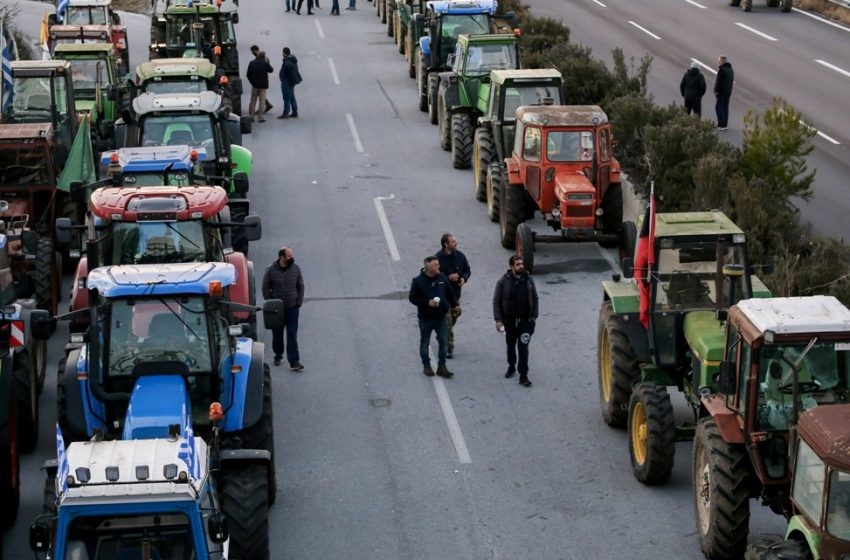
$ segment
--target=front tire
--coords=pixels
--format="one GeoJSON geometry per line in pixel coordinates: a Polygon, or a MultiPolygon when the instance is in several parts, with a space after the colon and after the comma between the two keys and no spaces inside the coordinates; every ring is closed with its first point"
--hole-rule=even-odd
{"type": "Polygon", "coordinates": [[[437,105],[440,147],[445,151],[450,151],[452,147],[451,126],[451,116],[445,106],[445,89],[441,84],[437,98],[437,105]]]}
{"type": "Polygon", "coordinates": [[[792,6],[793,4],[792,0],[781,0],[780,7],[781,5],[781,12],[786,13],[790,12],[792,10],[792,6]]]}
{"type": "Polygon", "coordinates": [[[700,548],[708,559],[717,559],[742,556],[747,544],[749,517],[749,459],[743,445],[728,444],[723,440],[713,419],[708,417],[702,419],[697,426],[693,448],[693,484],[695,509],[700,548]]]}
{"type": "Polygon", "coordinates": [[[469,168],[471,163],[473,134],[472,116],[468,113],[457,113],[451,116],[451,147],[454,169],[465,169],[469,168]]]}
{"type": "Polygon", "coordinates": [[[35,285],[35,296],[37,308],[49,311],[55,315],[57,311],[57,305],[59,298],[59,271],[56,267],[56,259],[54,253],[54,244],[51,238],[43,237],[38,239],[36,253],[36,257],[32,274],[35,285]]]}
{"type": "Polygon", "coordinates": [[[792,539],[782,540],[774,541],[760,540],[748,545],[744,557],[745,560],[812,560],[813,555],[806,542],[792,539]]]}
{"type": "Polygon", "coordinates": [[[614,314],[612,302],[604,301],[600,309],[598,324],[598,380],[603,419],[610,427],[621,428],[627,425],[628,409],[633,384],[638,374],[638,364],[632,347],[625,333],[625,326],[620,318],[614,314]]]}
{"type": "Polygon", "coordinates": [[[423,112],[429,112],[428,93],[428,82],[426,74],[425,76],[426,66],[426,62],[421,52],[416,61],[416,75],[418,95],[418,102],[419,110],[423,112]]]}
{"type": "Polygon", "coordinates": [[[534,270],[534,237],[533,232],[527,223],[522,223],[517,227],[516,240],[516,254],[523,258],[525,268],[530,275],[534,270]]]}
{"type": "Polygon", "coordinates": [[[498,162],[494,162],[487,167],[486,184],[486,191],[487,213],[491,222],[498,223],[500,219],[500,204],[501,192],[504,186],[504,166],[498,162]]]}
{"type": "Polygon", "coordinates": [[[629,433],[631,462],[634,474],[639,481],[648,485],[659,485],[668,481],[673,470],[675,451],[675,425],[672,406],[666,388],[654,383],[640,383],[633,388],[629,405],[628,429],[629,433]]]}
{"type": "Polygon", "coordinates": [[[438,112],[437,99],[439,88],[439,76],[435,73],[429,73],[427,79],[427,99],[430,124],[437,125],[439,116],[438,112]]]}
{"type": "Polygon", "coordinates": [[[230,538],[230,557],[239,560],[266,560],[270,559],[268,517],[268,478],[266,465],[245,464],[222,469],[222,493],[221,506],[228,523],[230,538]]]}
{"type": "Polygon", "coordinates": [[[526,193],[523,187],[519,185],[512,185],[503,180],[500,192],[500,233],[502,246],[507,249],[515,249],[516,243],[516,234],[518,226],[524,221],[525,213],[525,199],[526,193]]]}
{"type": "Polygon", "coordinates": [[[475,130],[473,144],[473,152],[472,156],[474,179],[476,187],[475,194],[477,200],[481,202],[487,202],[487,171],[490,164],[495,158],[494,149],[495,148],[491,131],[484,127],[479,127],[475,130]]]}

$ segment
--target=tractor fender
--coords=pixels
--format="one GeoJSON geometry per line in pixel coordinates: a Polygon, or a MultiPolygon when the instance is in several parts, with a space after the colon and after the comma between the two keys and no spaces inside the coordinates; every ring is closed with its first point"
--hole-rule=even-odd
{"type": "Polygon", "coordinates": [[[520,166],[518,161],[515,158],[511,157],[505,159],[507,170],[508,176],[507,180],[508,184],[517,185],[522,185],[523,183],[520,172],[520,166]]]}
{"type": "Polygon", "coordinates": [[[430,57],[431,52],[430,49],[431,40],[429,36],[426,35],[419,38],[419,47],[421,52],[426,58],[430,57]]]}
{"type": "Polygon", "coordinates": [[[806,542],[810,551],[815,551],[822,550],[820,539],[816,531],[812,529],[804,516],[798,514],[791,517],[786,531],[785,540],[796,540],[802,542],[806,542]]]}
{"type": "Polygon", "coordinates": [[[222,390],[226,392],[222,400],[227,403],[223,427],[223,431],[228,432],[238,431],[253,426],[260,418],[262,413],[263,387],[264,344],[252,340],[248,338],[238,338],[236,346],[236,351],[223,360],[220,371],[224,381],[222,390]],[[237,373],[231,373],[231,365],[240,366],[241,370],[237,373]]]}
{"type": "Polygon", "coordinates": [[[702,397],[700,401],[707,414],[713,418],[722,437],[726,443],[737,444],[745,444],[742,427],[740,423],[740,418],[735,411],[729,408],[726,403],[726,395],[714,394],[702,397]]]}
{"type": "MultiPolygon", "coordinates": [[[[225,261],[235,267],[236,271],[236,283],[229,287],[230,299],[236,303],[249,304],[249,277],[248,262],[246,256],[240,252],[234,252],[225,256],[225,261]]],[[[233,316],[240,321],[248,321],[250,313],[247,311],[234,311],[233,316]]]]}
{"type": "Polygon", "coordinates": [[[439,78],[444,90],[444,105],[447,109],[452,110],[459,105],[460,99],[459,89],[457,83],[453,84],[450,82],[449,77],[455,75],[451,72],[440,72],[439,78]]]}
{"type": "Polygon", "coordinates": [[[271,455],[268,450],[260,449],[224,449],[219,452],[219,466],[222,468],[238,468],[239,465],[250,464],[260,464],[266,466],[271,466],[271,455]]]}
{"type": "Polygon", "coordinates": [[[84,404],[83,394],[88,392],[87,381],[77,379],[78,366],[83,348],[78,348],[69,353],[64,364],[64,370],[59,372],[58,384],[62,385],[64,389],[65,409],[65,421],[70,431],[77,434],[91,434],[87,420],[87,408],[84,404]]]}
{"type": "Polygon", "coordinates": [[[241,172],[245,172],[249,177],[252,173],[253,161],[251,151],[240,145],[233,144],[231,147],[231,161],[234,167],[232,169],[232,173],[241,172]]]}
{"type": "Polygon", "coordinates": [[[649,342],[648,333],[639,320],[639,299],[638,288],[633,280],[626,280],[614,281],[603,281],[603,301],[611,302],[613,313],[620,319],[622,328],[632,348],[637,360],[642,363],[650,363],[652,359],[649,349],[649,342]]]}

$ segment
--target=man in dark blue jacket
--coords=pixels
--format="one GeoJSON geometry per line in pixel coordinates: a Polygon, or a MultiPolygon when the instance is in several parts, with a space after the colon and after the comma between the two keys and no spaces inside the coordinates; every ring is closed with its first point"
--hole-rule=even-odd
{"type": "Polygon", "coordinates": [[[436,335],[438,346],[438,367],[436,375],[447,378],[453,377],[453,373],[446,368],[447,342],[447,332],[446,315],[451,309],[460,307],[446,276],[439,271],[439,262],[436,256],[430,256],[424,259],[424,266],[419,275],[412,280],[409,296],[409,301],[416,306],[420,331],[420,355],[423,365],[423,373],[429,377],[435,375],[431,365],[429,350],[430,339],[432,330],[436,335]]]}
{"type": "Polygon", "coordinates": [[[283,48],[283,58],[279,75],[284,106],[282,114],[278,116],[279,119],[294,118],[298,118],[298,109],[294,91],[295,87],[299,81],[300,75],[297,64],[298,62],[296,57],[292,55],[289,47],[283,48]]]}
{"type": "Polygon", "coordinates": [[[714,92],[716,96],[716,102],[717,130],[723,131],[728,130],[729,104],[732,92],[734,81],[734,72],[732,67],[725,56],[718,57],[718,70],[714,87],[714,92]]]}
{"type": "MultiPolygon", "coordinates": [[[[471,275],[471,270],[465,255],[457,249],[457,239],[450,233],[444,233],[441,239],[441,250],[436,253],[441,272],[447,276],[450,285],[459,304],[462,290],[471,275]]],[[[452,360],[455,346],[453,328],[461,314],[461,308],[457,307],[449,311],[446,316],[448,337],[448,347],[447,358],[452,360]]]]}

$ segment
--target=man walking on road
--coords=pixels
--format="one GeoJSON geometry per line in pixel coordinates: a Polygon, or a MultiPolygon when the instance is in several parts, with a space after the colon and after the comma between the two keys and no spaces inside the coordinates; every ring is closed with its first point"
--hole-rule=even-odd
{"type": "Polygon", "coordinates": [[[729,104],[732,92],[734,80],[734,72],[732,67],[725,56],[718,57],[718,70],[714,87],[714,92],[716,96],[716,100],[717,130],[722,131],[728,130],[729,104]]]}
{"type": "Polygon", "coordinates": [[[259,122],[265,122],[264,115],[266,111],[266,100],[269,83],[268,75],[274,71],[268,60],[264,51],[259,51],[254,59],[249,63],[247,71],[247,78],[252,87],[249,108],[249,114],[253,120],[255,112],[259,122]]]}
{"type": "Polygon", "coordinates": [[[412,280],[409,295],[409,301],[417,307],[418,322],[420,330],[420,357],[423,364],[423,373],[430,377],[435,375],[431,365],[429,350],[431,331],[435,333],[438,344],[438,368],[435,374],[448,379],[454,376],[446,367],[447,347],[447,327],[446,316],[450,309],[459,308],[458,303],[445,275],[439,272],[439,262],[436,256],[429,256],[424,259],[424,266],[419,275],[412,280]]]}
{"type": "MultiPolygon", "coordinates": [[[[464,254],[457,249],[457,239],[450,233],[445,233],[441,238],[441,250],[436,253],[441,273],[447,276],[448,281],[458,303],[460,302],[462,289],[471,276],[471,270],[464,254]]],[[[461,310],[459,306],[450,310],[446,315],[448,348],[446,357],[452,360],[455,346],[453,328],[461,314],[461,310]]]]}
{"type": "Polygon", "coordinates": [[[297,58],[292,55],[289,47],[283,48],[283,58],[279,76],[284,106],[282,114],[278,116],[279,119],[294,118],[298,118],[298,110],[297,103],[294,92],[295,87],[300,81],[300,75],[297,64],[297,58]]]}
{"type": "Polygon", "coordinates": [[[294,261],[294,254],[291,248],[285,246],[280,249],[277,260],[268,267],[264,275],[262,285],[262,291],[264,299],[282,299],[284,308],[284,326],[279,329],[272,329],[272,345],[274,353],[274,365],[279,366],[282,360],[284,349],[284,330],[286,330],[286,352],[291,371],[300,371],[305,368],[300,362],[297,335],[300,310],[304,296],[304,283],[300,268],[294,261]]]}
{"type": "Polygon", "coordinates": [[[692,62],[689,69],[685,73],[680,83],[680,92],[684,99],[684,104],[688,114],[695,113],[697,117],[701,117],[701,101],[706,91],[706,84],[705,79],[699,69],[699,64],[696,62],[692,62]]]}
{"type": "Polygon", "coordinates": [[[493,297],[493,311],[497,331],[506,334],[508,368],[504,377],[509,378],[519,371],[519,384],[529,388],[532,384],[528,377],[528,360],[530,339],[535,329],[536,320],[538,316],[538,295],[533,280],[525,270],[523,258],[515,254],[509,258],[510,269],[497,281],[493,297]]]}

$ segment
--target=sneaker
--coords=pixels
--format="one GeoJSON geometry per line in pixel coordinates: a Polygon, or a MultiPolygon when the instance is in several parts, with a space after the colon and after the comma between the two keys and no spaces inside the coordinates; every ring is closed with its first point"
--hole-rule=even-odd
{"type": "Polygon", "coordinates": [[[285,13],[289,13],[291,10],[292,9],[287,9],[286,8],[285,13]]]}
{"type": "Polygon", "coordinates": [[[511,364],[508,367],[506,372],[504,376],[506,378],[511,378],[516,372],[516,370],[515,365],[511,364]]]}
{"type": "Polygon", "coordinates": [[[258,122],[266,122],[266,119],[262,117],[259,117],[258,120],[258,122]]]}
{"type": "Polygon", "coordinates": [[[286,119],[290,118],[290,116],[286,114],[282,114],[277,117],[279,119],[286,119]]]}
{"type": "Polygon", "coordinates": [[[280,365],[282,360],[281,357],[275,357],[273,363],[275,366],[279,366],[280,365]]]}
{"type": "Polygon", "coordinates": [[[289,114],[289,117],[294,118],[298,118],[298,114],[297,112],[289,114]]]}
{"type": "Polygon", "coordinates": [[[430,364],[428,364],[423,366],[423,374],[429,377],[434,377],[435,373],[430,364]]]}
{"type": "Polygon", "coordinates": [[[727,131],[728,129],[728,127],[724,127],[718,126],[717,125],[716,130],[721,131],[727,131]]]}
{"type": "Polygon", "coordinates": [[[272,108],[273,110],[273,106],[271,103],[267,102],[266,101],[266,105],[265,112],[268,113],[272,108]]]}
{"type": "Polygon", "coordinates": [[[304,369],[304,367],[301,363],[297,362],[295,364],[291,364],[290,366],[290,370],[293,371],[300,371],[304,369]]]}
{"type": "Polygon", "coordinates": [[[520,375],[519,384],[525,387],[531,387],[532,383],[531,382],[528,378],[527,375],[520,375]]]}
{"type": "Polygon", "coordinates": [[[438,368],[436,372],[436,375],[444,378],[452,378],[454,374],[447,369],[445,365],[441,365],[443,366],[438,366],[438,368]]]}

